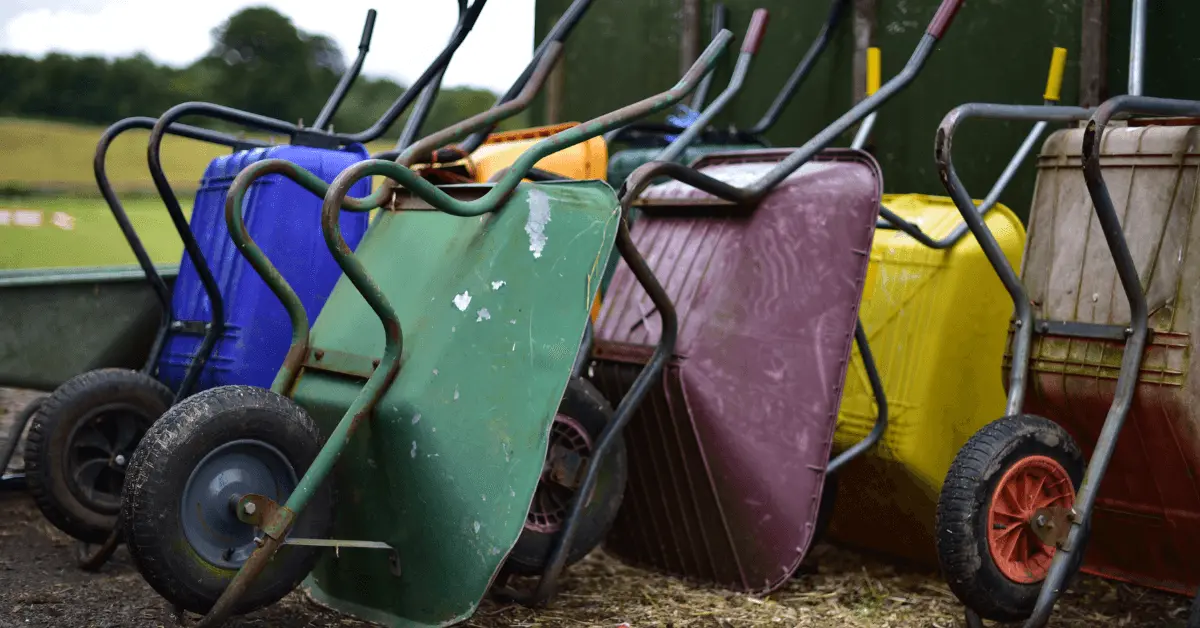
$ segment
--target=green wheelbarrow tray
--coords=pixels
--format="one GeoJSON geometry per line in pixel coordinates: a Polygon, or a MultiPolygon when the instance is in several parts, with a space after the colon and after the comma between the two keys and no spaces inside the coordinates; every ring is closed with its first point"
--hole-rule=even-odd
{"type": "MultiPolygon", "coordinates": [[[[0,312],[4,313],[0,327],[0,386],[44,390],[52,390],[78,373],[105,367],[141,368],[147,359],[160,314],[158,302],[141,269],[136,266],[98,266],[79,268],[52,268],[0,270],[0,312]]],[[[178,272],[178,265],[158,268],[170,286],[178,272]]]]}
{"type": "MultiPolygon", "coordinates": [[[[500,211],[481,217],[462,218],[432,211],[383,211],[355,252],[396,310],[408,340],[398,376],[377,403],[374,416],[358,428],[333,476],[339,500],[332,538],[382,540],[395,549],[401,565],[400,576],[393,575],[386,552],[326,552],[304,585],[316,600],[344,612],[389,625],[446,625],[470,617],[521,533],[544,464],[551,423],[565,389],[599,281],[616,239],[619,204],[609,185],[596,181],[519,185],[500,211]]],[[[357,290],[344,276],[312,329],[309,356],[292,395],[328,436],[356,397],[384,349],[382,323],[357,290]]],[[[440,188],[457,197],[477,195],[491,186],[466,185],[440,188]]]]}

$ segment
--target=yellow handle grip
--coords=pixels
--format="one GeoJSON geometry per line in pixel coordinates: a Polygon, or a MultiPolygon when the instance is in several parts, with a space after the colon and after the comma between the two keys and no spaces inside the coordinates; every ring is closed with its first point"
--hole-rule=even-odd
{"type": "Polygon", "coordinates": [[[1064,70],[1067,57],[1067,52],[1066,48],[1054,47],[1044,97],[1048,101],[1058,101],[1060,97],[1061,88],[1063,80],[1064,70]]]}
{"type": "Polygon", "coordinates": [[[871,47],[867,49],[866,60],[866,95],[871,96],[880,88],[881,82],[881,52],[879,48],[875,47],[871,47]]]}

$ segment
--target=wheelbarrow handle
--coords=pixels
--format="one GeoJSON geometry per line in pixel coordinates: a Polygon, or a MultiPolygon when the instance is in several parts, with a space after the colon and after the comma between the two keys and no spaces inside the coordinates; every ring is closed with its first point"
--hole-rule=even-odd
{"type": "MultiPolygon", "coordinates": [[[[701,135],[711,122],[737,94],[740,90],[765,32],[769,16],[768,10],[759,8],[755,10],[751,18],[744,42],[727,86],[704,110],[677,138],[653,158],[657,161],[676,161],[690,145],[701,135]]],[[[703,79],[708,80],[711,74],[703,79]]]]}
{"type": "MultiPolygon", "coordinates": [[[[1047,120],[1039,120],[1031,129],[993,185],[984,199],[976,209],[976,214],[985,215],[999,202],[1000,196],[1015,176],[1021,164],[1033,149],[1036,142],[1042,135],[1048,126],[1047,120]]],[[[881,205],[881,218],[877,223],[877,227],[897,229],[904,232],[925,246],[938,250],[948,249],[961,240],[969,231],[966,223],[961,223],[940,239],[933,239],[918,226],[904,219],[881,205]]],[[[1044,105],[1051,105],[1059,100],[1067,52],[1064,48],[1057,47],[1053,49],[1044,98],[1044,105]]]]}
{"type": "Polygon", "coordinates": [[[333,91],[312,125],[314,129],[323,130],[327,127],[342,104],[350,88],[359,76],[369,48],[377,13],[374,9],[370,9],[367,15],[356,58],[350,67],[346,69],[333,91]]]}
{"type": "Polygon", "coordinates": [[[757,53],[759,47],[767,26],[769,19],[769,13],[767,9],[759,8],[753,12],[751,18],[743,44],[740,51],[752,55],[757,53]]]}
{"type": "MultiPolygon", "coordinates": [[[[156,268],[115,192],[107,175],[106,165],[107,153],[113,141],[125,132],[134,129],[153,129],[158,120],[148,117],[132,117],[118,121],[106,129],[97,144],[93,162],[93,173],[99,189],[153,290],[160,305],[160,318],[159,327],[143,368],[143,372],[150,372],[157,360],[170,323],[170,290],[156,268]]],[[[190,139],[228,146],[236,151],[248,148],[269,146],[266,142],[243,138],[202,128],[177,123],[166,126],[165,133],[190,139]]]]}
{"type": "Polygon", "coordinates": [[[405,149],[396,159],[397,163],[407,166],[429,158],[434,150],[451,142],[461,139],[482,128],[491,126],[526,109],[540,90],[551,70],[561,56],[563,43],[554,41],[547,49],[545,54],[540,57],[534,73],[517,97],[502,104],[491,108],[425,137],[405,149]]]}
{"type": "Polygon", "coordinates": [[[926,33],[936,39],[941,39],[950,26],[962,5],[964,0],[943,0],[933,18],[927,28],[926,33]]]}
{"type": "MultiPolygon", "coordinates": [[[[239,251],[277,297],[288,314],[292,328],[291,345],[271,387],[272,392],[288,396],[307,352],[310,325],[305,309],[298,295],[249,234],[243,218],[244,199],[253,183],[265,176],[276,174],[288,177],[313,194],[323,197],[327,187],[323,180],[290,161],[273,158],[256,162],[243,169],[235,178],[226,196],[225,217],[230,237],[239,251]]],[[[356,212],[369,211],[378,207],[382,195],[377,193],[363,199],[347,197],[343,209],[356,212]]]]}

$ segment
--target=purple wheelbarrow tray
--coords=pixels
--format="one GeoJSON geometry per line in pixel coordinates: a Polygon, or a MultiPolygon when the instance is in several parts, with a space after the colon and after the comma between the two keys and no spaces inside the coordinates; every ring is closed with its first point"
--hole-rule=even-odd
{"type": "MultiPolygon", "coordinates": [[[[607,542],[607,549],[630,562],[744,591],[767,593],[787,581],[811,545],[882,192],[882,175],[875,160],[862,151],[836,149],[823,151],[752,207],[738,206],[674,181],[648,188],[637,204],[642,211],[632,237],[679,310],[679,337],[674,356],[624,432],[631,472],[622,508],[607,542]]],[[[621,399],[651,354],[661,329],[652,304],[624,262],[616,269],[596,325],[591,380],[611,399],[621,399]]],[[[790,148],[714,153],[695,161],[695,169],[734,185],[748,185],[792,152],[790,148]]]]}

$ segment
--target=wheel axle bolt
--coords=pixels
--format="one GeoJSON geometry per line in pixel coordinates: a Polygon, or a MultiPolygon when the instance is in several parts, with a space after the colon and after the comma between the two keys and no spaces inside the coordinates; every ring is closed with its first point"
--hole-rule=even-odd
{"type": "Polygon", "coordinates": [[[256,505],[252,502],[248,502],[243,506],[243,510],[246,515],[251,515],[255,514],[256,510],[256,505]]]}
{"type": "Polygon", "coordinates": [[[114,462],[119,466],[125,466],[126,462],[127,462],[126,458],[122,455],[116,455],[114,462]]]}

